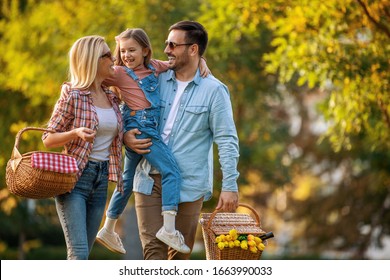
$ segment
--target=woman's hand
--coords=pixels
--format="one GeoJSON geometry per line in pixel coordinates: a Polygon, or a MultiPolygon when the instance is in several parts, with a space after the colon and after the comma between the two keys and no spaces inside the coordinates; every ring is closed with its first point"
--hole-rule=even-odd
{"type": "Polygon", "coordinates": [[[93,143],[91,142],[93,142],[96,135],[96,132],[93,130],[89,128],[83,127],[78,128],[74,129],[75,132],[78,137],[87,142],[93,143]]]}
{"type": "Polygon", "coordinates": [[[150,149],[148,149],[152,144],[152,142],[150,138],[142,139],[137,139],[136,136],[142,133],[137,129],[133,129],[128,131],[124,134],[124,144],[135,152],[139,154],[145,154],[150,152],[150,149]]]}
{"type": "Polygon", "coordinates": [[[81,128],[76,128],[70,131],[64,132],[50,132],[47,136],[43,141],[45,147],[50,148],[62,147],[63,146],[69,142],[78,138],[80,138],[85,141],[88,142],[92,143],[93,142],[96,135],[96,133],[94,130],[84,127],[79,127],[81,128]]]}

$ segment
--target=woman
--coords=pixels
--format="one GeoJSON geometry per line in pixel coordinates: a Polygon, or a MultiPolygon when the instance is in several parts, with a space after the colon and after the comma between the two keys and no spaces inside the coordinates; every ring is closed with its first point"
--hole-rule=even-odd
{"type": "Polygon", "coordinates": [[[102,219],[106,203],[107,195],[108,181],[116,181],[118,189],[122,191],[121,162],[122,154],[121,150],[123,134],[122,121],[119,105],[119,101],[115,94],[101,84],[104,80],[114,75],[113,65],[115,60],[103,37],[97,36],[88,36],[78,39],[73,45],[69,54],[69,62],[70,82],[63,84],[60,97],[56,104],[48,126],[55,133],[44,133],[42,139],[47,148],[64,146],[70,155],[75,157],[79,166],[78,180],[72,192],[55,197],[57,211],[63,230],[67,247],[67,259],[87,259],[91,250],[102,219]]]}

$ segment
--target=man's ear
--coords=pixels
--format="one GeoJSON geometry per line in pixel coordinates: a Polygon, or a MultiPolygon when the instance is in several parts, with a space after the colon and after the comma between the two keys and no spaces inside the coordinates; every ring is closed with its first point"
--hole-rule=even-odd
{"type": "Polygon", "coordinates": [[[198,44],[194,44],[190,46],[190,55],[193,56],[198,56],[199,51],[199,47],[198,44]]]}

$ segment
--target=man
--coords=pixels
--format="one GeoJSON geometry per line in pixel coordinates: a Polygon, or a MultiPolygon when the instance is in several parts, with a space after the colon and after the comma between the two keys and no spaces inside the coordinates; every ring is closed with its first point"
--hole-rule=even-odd
{"type": "MultiPolygon", "coordinates": [[[[179,166],[182,178],[182,183],[180,191],[180,203],[176,218],[177,229],[183,233],[185,243],[192,249],[194,244],[198,221],[203,202],[211,198],[213,189],[213,143],[217,143],[220,163],[223,175],[222,189],[216,209],[223,211],[234,211],[238,205],[238,192],[237,179],[239,175],[237,168],[239,154],[238,139],[233,117],[231,102],[227,87],[210,74],[207,78],[200,78],[198,67],[200,57],[204,54],[208,41],[208,34],[201,24],[191,21],[181,21],[171,26],[164,52],[167,54],[170,70],[159,75],[161,102],[161,110],[160,129],[163,140],[172,151],[179,166]]],[[[141,242],[143,247],[144,259],[189,259],[190,254],[182,254],[168,247],[155,236],[164,223],[161,214],[161,176],[154,171],[146,161],[138,166],[134,181],[135,204],[141,242]]],[[[128,147],[141,154],[148,152],[147,148],[151,145],[148,140],[135,138],[139,131],[133,130],[125,134],[125,142],[128,147]]]]}

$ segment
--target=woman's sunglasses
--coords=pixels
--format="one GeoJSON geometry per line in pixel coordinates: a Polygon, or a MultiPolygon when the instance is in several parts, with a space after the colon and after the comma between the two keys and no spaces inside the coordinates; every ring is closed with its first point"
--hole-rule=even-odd
{"type": "Polygon", "coordinates": [[[100,58],[110,58],[111,59],[112,58],[112,54],[111,51],[108,51],[108,52],[100,56],[100,58]]]}

